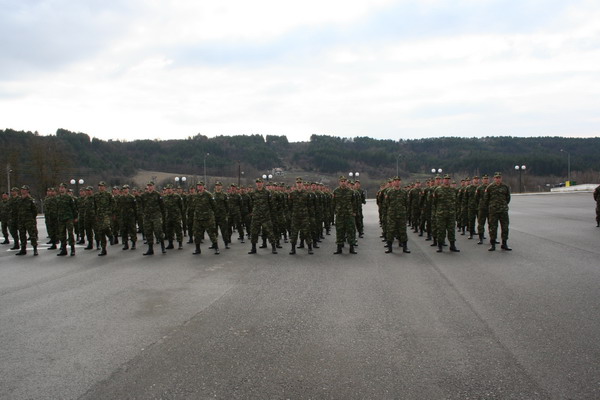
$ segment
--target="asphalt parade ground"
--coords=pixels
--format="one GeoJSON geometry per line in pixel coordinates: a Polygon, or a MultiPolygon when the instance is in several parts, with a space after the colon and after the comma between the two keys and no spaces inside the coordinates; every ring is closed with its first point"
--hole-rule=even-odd
{"type": "MultiPolygon", "coordinates": [[[[393,254],[385,254],[379,234],[376,204],[370,200],[365,207],[365,238],[359,240],[358,255],[335,255],[334,231],[311,256],[303,248],[291,257],[289,243],[274,256],[267,248],[248,256],[250,244],[235,242],[216,256],[203,244],[201,255],[193,255],[194,245],[144,258],[145,247],[139,241],[137,250],[121,251],[121,244],[109,247],[105,258],[78,245],[76,257],[58,257],[41,245],[39,257],[14,255],[7,244],[0,247],[0,399],[478,399],[599,399],[600,391],[600,228],[596,228],[593,199],[591,193],[512,196],[510,215],[510,251],[487,252],[488,244],[480,245],[464,236],[456,236],[460,253],[437,253],[424,239],[409,231],[410,254],[403,254],[395,243],[393,254]]],[[[40,243],[46,243],[44,221],[39,219],[40,243]]]]}

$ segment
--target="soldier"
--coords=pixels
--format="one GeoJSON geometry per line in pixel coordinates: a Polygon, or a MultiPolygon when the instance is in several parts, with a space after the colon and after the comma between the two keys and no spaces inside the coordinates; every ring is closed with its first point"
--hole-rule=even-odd
{"type": "Polygon", "coordinates": [[[215,201],[211,193],[205,190],[204,182],[201,181],[197,183],[197,192],[191,200],[190,206],[193,211],[193,221],[195,245],[195,250],[192,254],[201,254],[200,244],[205,231],[206,231],[213,245],[215,254],[220,254],[217,239],[215,215],[215,201]]]}
{"type": "Polygon", "coordinates": [[[467,222],[467,228],[469,232],[469,236],[468,239],[472,239],[475,234],[475,227],[476,219],[478,211],[478,203],[476,197],[476,192],[479,185],[479,176],[474,176],[471,184],[466,187],[465,192],[466,196],[467,222]]]}
{"type": "Polygon", "coordinates": [[[179,194],[174,192],[172,185],[166,185],[166,195],[163,196],[165,211],[165,234],[168,241],[168,245],[165,249],[174,249],[173,241],[176,238],[178,242],[178,250],[182,249],[183,240],[182,223],[184,212],[183,200],[179,194]]]}
{"type": "Polygon", "coordinates": [[[148,250],[142,255],[153,255],[154,253],[153,249],[154,237],[161,246],[161,251],[164,255],[166,251],[164,243],[163,228],[163,223],[165,211],[163,199],[159,193],[155,190],[155,183],[151,181],[146,184],[146,190],[141,196],[141,202],[144,224],[144,233],[148,246],[148,250]]]}
{"type": "Polygon", "coordinates": [[[215,203],[215,229],[218,236],[218,232],[220,228],[222,238],[224,242],[226,249],[229,249],[230,238],[228,217],[229,215],[229,198],[227,194],[222,191],[222,184],[219,180],[215,184],[215,192],[213,196],[215,203]]]}
{"type": "Polygon", "coordinates": [[[9,232],[13,238],[13,247],[11,247],[11,250],[16,250],[20,248],[18,221],[18,205],[20,198],[20,190],[16,187],[11,188],[10,197],[7,205],[8,211],[8,228],[9,232]]]}
{"type": "Polygon", "coordinates": [[[432,240],[431,233],[431,223],[432,225],[431,217],[431,199],[433,183],[432,179],[427,179],[426,186],[423,190],[420,203],[421,203],[421,220],[420,231],[419,236],[423,236],[423,232],[427,232],[426,242],[432,240]]]}
{"type": "Polygon", "coordinates": [[[85,208],[86,190],[82,187],[79,191],[79,196],[75,200],[78,218],[77,227],[78,239],[77,244],[85,244],[85,208]]]}
{"type": "Polygon", "coordinates": [[[309,217],[309,194],[304,188],[302,178],[298,176],[295,187],[289,194],[289,207],[291,215],[291,232],[290,234],[291,250],[289,254],[296,254],[296,246],[299,235],[301,240],[306,240],[308,245],[308,254],[313,254],[312,243],[310,240],[311,231],[309,217]]]}
{"type": "Polygon", "coordinates": [[[97,242],[99,241],[101,248],[101,252],[97,255],[101,256],[105,256],[107,253],[106,249],[107,245],[107,237],[112,242],[112,233],[110,227],[111,226],[110,221],[113,211],[114,205],[114,199],[111,193],[106,191],[106,183],[102,181],[98,183],[98,192],[93,195],[94,214],[96,219],[95,229],[97,242]]]}
{"type": "Polygon", "coordinates": [[[63,256],[67,255],[67,239],[71,250],[70,256],[75,256],[75,246],[74,223],[77,223],[75,203],[73,197],[67,193],[67,186],[64,182],[59,185],[59,194],[56,198],[57,217],[58,225],[58,236],[61,246],[60,251],[56,256],[63,256]]]}
{"type": "Polygon", "coordinates": [[[433,240],[432,244],[429,246],[435,247],[438,245],[437,240],[438,236],[437,217],[437,211],[436,204],[434,200],[435,188],[442,186],[442,178],[439,174],[435,176],[434,184],[432,186],[432,191],[430,192],[431,200],[430,198],[431,203],[432,227],[431,232],[433,240]]]}
{"type": "Polygon", "coordinates": [[[56,193],[55,188],[49,187],[47,190],[47,195],[44,200],[44,207],[45,223],[50,241],[46,244],[52,244],[47,250],[53,250],[57,249],[58,239],[58,218],[57,214],[56,193]]]}
{"type": "Polygon", "coordinates": [[[438,249],[437,252],[442,252],[445,239],[447,233],[450,244],[450,251],[455,252],[459,252],[455,245],[455,230],[457,195],[456,189],[450,186],[450,176],[445,174],[443,184],[435,189],[433,201],[436,212],[437,240],[438,249]]]}
{"type": "Polygon", "coordinates": [[[136,249],[137,235],[136,221],[137,209],[137,202],[136,197],[129,193],[130,189],[129,185],[123,185],[122,192],[117,201],[117,207],[120,218],[121,235],[123,246],[122,250],[129,250],[129,245],[128,240],[131,240],[131,250],[136,249]]]}
{"type": "Polygon", "coordinates": [[[187,197],[188,198],[187,205],[187,213],[186,217],[187,225],[188,236],[189,238],[187,244],[194,244],[194,211],[193,204],[194,198],[196,194],[196,190],[194,186],[189,187],[189,193],[187,197]]]}
{"type": "Polygon", "coordinates": [[[477,230],[479,238],[478,244],[483,244],[485,228],[485,223],[488,218],[488,209],[485,204],[484,199],[485,190],[489,184],[489,179],[488,175],[482,175],[482,184],[478,186],[475,195],[476,202],[478,211],[477,220],[478,226],[477,230]]]}
{"type": "Polygon", "coordinates": [[[114,200],[113,210],[111,218],[111,231],[113,235],[111,245],[118,244],[118,236],[120,232],[120,214],[118,210],[118,200],[120,196],[121,192],[119,186],[114,186],[112,189],[112,193],[114,200]]]}
{"type": "Polygon", "coordinates": [[[356,237],[355,236],[356,231],[355,226],[355,218],[357,213],[355,197],[355,192],[348,187],[347,180],[344,176],[339,176],[339,186],[333,191],[333,205],[335,212],[336,238],[337,250],[333,254],[341,254],[345,240],[350,246],[350,254],[358,254],[355,250],[356,237]]]}
{"type": "Polygon", "coordinates": [[[18,202],[18,219],[19,237],[21,241],[21,250],[15,255],[26,255],[27,237],[29,236],[34,252],[33,255],[38,256],[37,245],[38,234],[37,225],[37,208],[33,199],[30,194],[29,186],[25,185],[21,189],[21,196],[18,202]]]}
{"type": "Polygon", "coordinates": [[[251,218],[251,242],[252,248],[248,254],[257,254],[256,246],[259,234],[262,230],[263,243],[259,248],[267,248],[266,242],[267,238],[271,244],[272,250],[272,254],[277,254],[276,245],[276,239],[273,230],[272,216],[273,202],[271,192],[264,187],[264,182],[259,177],[256,181],[256,190],[250,194],[252,207],[251,218]]]}
{"type": "Polygon", "coordinates": [[[488,209],[490,244],[492,246],[487,250],[494,251],[496,242],[498,226],[498,222],[500,222],[502,243],[501,248],[508,251],[512,250],[507,244],[509,229],[509,218],[508,213],[509,209],[508,205],[510,202],[510,190],[508,186],[502,182],[502,173],[496,172],[494,176],[494,183],[490,184],[485,191],[484,198],[485,204],[488,209]]]}
{"type": "Polygon", "coordinates": [[[364,189],[361,188],[361,184],[359,180],[354,181],[354,189],[357,194],[357,207],[356,226],[358,233],[359,238],[364,238],[364,218],[362,205],[366,204],[366,195],[364,189]]]}
{"type": "Polygon", "coordinates": [[[422,236],[423,232],[421,228],[421,218],[422,198],[424,190],[421,186],[421,181],[417,180],[414,186],[409,193],[411,208],[406,210],[411,214],[412,226],[414,232],[416,233],[420,231],[420,236],[422,236]]]}
{"type": "Polygon", "coordinates": [[[245,243],[244,238],[244,229],[242,223],[242,197],[239,193],[237,188],[235,184],[231,184],[229,192],[229,214],[230,220],[229,230],[230,234],[235,228],[238,234],[238,239],[241,243],[245,243]]]}
{"type": "Polygon", "coordinates": [[[595,189],[593,193],[594,200],[596,201],[596,217],[597,227],[600,227],[600,185],[595,188],[595,189]]]}
{"type": "MultiPolygon", "coordinates": [[[[407,247],[407,214],[409,211],[407,207],[408,199],[408,194],[401,186],[401,178],[397,176],[393,178],[391,189],[387,190],[385,195],[387,223],[387,230],[386,234],[387,248],[386,253],[392,253],[392,249],[394,238],[398,238],[404,253],[410,253],[407,247]]],[[[415,196],[412,201],[417,201],[415,196]]]]}
{"type": "Polygon", "coordinates": [[[4,237],[2,244],[10,244],[9,240],[8,225],[9,215],[8,204],[9,196],[7,192],[2,192],[2,198],[0,202],[0,220],[2,227],[2,233],[4,237]]]}

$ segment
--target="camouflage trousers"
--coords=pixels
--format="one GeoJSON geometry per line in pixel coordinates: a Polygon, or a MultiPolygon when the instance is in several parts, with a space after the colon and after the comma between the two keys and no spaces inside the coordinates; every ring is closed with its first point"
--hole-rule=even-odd
{"type": "Polygon", "coordinates": [[[438,243],[444,243],[447,234],[449,242],[453,242],[456,240],[455,233],[456,216],[455,213],[443,212],[438,212],[436,215],[436,231],[438,243]]]}
{"type": "Polygon", "coordinates": [[[488,217],[489,219],[489,230],[490,240],[496,240],[497,238],[498,223],[500,223],[501,231],[501,240],[508,240],[509,228],[509,220],[508,211],[504,212],[490,212],[488,217]]]}
{"type": "Polygon", "coordinates": [[[238,233],[238,235],[240,238],[244,236],[244,230],[243,230],[241,214],[235,213],[234,214],[230,214],[230,218],[229,220],[230,224],[229,226],[230,232],[232,232],[234,228],[238,233]]]}
{"type": "Polygon", "coordinates": [[[270,243],[275,243],[276,239],[273,230],[273,225],[270,217],[258,216],[254,215],[252,218],[250,227],[251,243],[255,245],[258,241],[259,234],[262,230],[262,236],[267,237],[270,243]]]}
{"type": "Polygon", "coordinates": [[[475,232],[476,223],[476,219],[478,214],[478,210],[475,208],[470,208],[466,211],[468,211],[467,224],[467,228],[469,232],[475,232]]]}
{"type": "Polygon", "coordinates": [[[50,239],[53,243],[58,243],[59,240],[58,235],[58,219],[56,215],[49,214],[45,214],[45,224],[47,229],[47,233],[50,239]]]}
{"type": "Polygon", "coordinates": [[[216,215],[215,218],[215,232],[218,234],[219,229],[221,233],[221,236],[224,242],[229,243],[230,241],[231,234],[229,228],[228,218],[226,216],[222,215],[216,215]]]}
{"type": "Polygon", "coordinates": [[[343,245],[347,241],[350,246],[356,245],[356,235],[355,220],[354,216],[350,215],[337,215],[335,220],[336,230],[336,245],[343,245]]]}
{"type": "Polygon", "coordinates": [[[170,241],[173,241],[175,238],[179,242],[183,241],[183,234],[182,223],[181,218],[171,218],[167,217],[165,220],[165,238],[170,241]]]}
{"type": "Polygon", "coordinates": [[[96,221],[95,230],[96,240],[100,241],[102,248],[106,248],[107,242],[107,238],[112,236],[110,221],[110,216],[107,215],[102,217],[96,217],[96,221]]]}
{"type": "Polygon", "coordinates": [[[18,223],[15,221],[9,219],[8,224],[8,229],[10,234],[13,238],[15,244],[19,244],[19,230],[18,223]]]}
{"type": "Polygon", "coordinates": [[[214,216],[207,219],[194,219],[193,222],[195,244],[199,244],[206,231],[212,243],[217,243],[217,237],[216,224],[214,216]]]}
{"type": "Polygon", "coordinates": [[[297,242],[298,236],[300,237],[300,240],[309,240],[311,237],[311,231],[310,222],[308,218],[293,218],[292,221],[290,235],[290,241],[294,246],[297,242]]]}
{"type": "Polygon", "coordinates": [[[2,233],[4,237],[4,238],[8,239],[9,234],[8,231],[8,219],[6,219],[1,221],[2,229],[2,233]]]}
{"type": "Polygon", "coordinates": [[[94,217],[90,217],[86,216],[84,222],[84,229],[85,235],[89,244],[93,244],[94,239],[95,235],[97,239],[97,237],[95,234],[95,222],[96,218],[94,217]]]}
{"type": "Polygon", "coordinates": [[[137,234],[136,221],[134,217],[129,216],[122,219],[121,228],[121,235],[123,243],[126,243],[128,239],[135,243],[137,240],[137,234]]]}
{"type": "Polygon", "coordinates": [[[600,223],[600,202],[597,202],[596,209],[596,219],[597,223],[600,223]]]}
{"type": "Polygon", "coordinates": [[[155,237],[157,241],[164,241],[163,228],[163,220],[161,215],[144,215],[144,223],[143,227],[145,239],[147,240],[150,245],[153,241],[155,237]]]}
{"type": "Polygon", "coordinates": [[[65,220],[58,220],[58,238],[62,247],[66,247],[67,243],[70,246],[74,246],[75,242],[74,228],[74,224],[72,219],[65,220]],[[68,238],[68,243],[66,242],[68,238]]]}
{"type": "Polygon", "coordinates": [[[408,241],[407,230],[407,218],[406,214],[396,215],[397,216],[388,215],[387,222],[386,241],[392,241],[396,238],[398,238],[400,242],[404,242],[408,241]]]}
{"type": "Polygon", "coordinates": [[[37,221],[36,219],[33,219],[22,222],[24,223],[19,223],[19,236],[21,243],[21,247],[25,247],[27,243],[27,237],[31,242],[32,246],[37,246],[38,242],[38,238],[37,221]]]}
{"type": "Polygon", "coordinates": [[[120,232],[120,219],[117,217],[113,216],[111,219],[111,223],[110,228],[111,226],[111,231],[116,237],[120,232]]]}
{"type": "Polygon", "coordinates": [[[486,209],[480,209],[478,213],[477,222],[477,233],[482,235],[485,231],[485,224],[487,219],[488,221],[488,210],[486,209]]]}
{"type": "Polygon", "coordinates": [[[362,212],[359,212],[355,218],[356,228],[360,235],[364,233],[364,218],[362,212]]]}
{"type": "Polygon", "coordinates": [[[421,212],[420,208],[418,208],[412,210],[412,226],[417,228],[420,227],[421,223],[421,212]]]}

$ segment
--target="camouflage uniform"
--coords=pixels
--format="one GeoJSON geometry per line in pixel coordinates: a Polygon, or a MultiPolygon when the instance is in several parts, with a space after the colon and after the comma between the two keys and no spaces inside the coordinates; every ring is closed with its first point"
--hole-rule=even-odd
{"type": "MultiPolygon", "coordinates": [[[[483,183],[478,186],[475,193],[475,197],[478,211],[477,220],[477,231],[479,238],[478,245],[483,243],[485,228],[485,223],[488,218],[488,209],[485,204],[484,199],[485,190],[489,184],[483,183]]],[[[487,180],[487,174],[483,178],[487,180]]]]}
{"type": "Polygon", "coordinates": [[[38,236],[37,223],[37,209],[34,199],[28,195],[22,195],[18,201],[17,205],[19,237],[21,242],[21,250],[17,255],[26,255],[27,237],[30,240],[34,250],[34,255],[37,255],[38,236]]]}
{"type": "MultiPolygon", "coordinates": [[[[112,194],[106,191],[99,191],[94,194],[92,199],[94,207],[94,212],[96,223],[95,227],[96,239],[99,240],[102,248],[100,255],[106,255],[107,237],[108,237],[112,243],[112,236],[110,220],[113,213],[114,201],[112,194]]],[[[106,185],[98,185],[102,187],[106,185]]]]}
{"type": "Polygon", "coordinates": [[[250,229],[252,248],[251,252],[255,251],[255,247],[258,240],[259,233],[262,231],[263,241],[263,247],[266,247],[266,241],[267,237],[271,245],[274,253],[275,253],[276,239],[273,230],[272,216],[273,204],[272,193],[264,187],[263,188],[254,190],[250,195],[252,207],[252,216],[250,229]]]}
{"type": "Polygon", "coordinates": [[[10,197],[7,204],[8,218],[8,228],[9,232],[13,238],[13,247],[10,249],[14,250],[19,249],[19,238],[18,215],[18,204],[20,198],[18,194],[18,188],[12,187],[10,197]]]}
{"type": "Polygon", "coordinates": [[[231,190],[229,194],[229,232],[232,233],[234,228],[238,233],[238,239],[244,244],[244,229],[242,223],[242,196],[238,193],[236,187],[232,185],[231,190]]]}
{"type": "Polygon", "coordinates": [[[117,207],[120,218],[121,235],[123,244],[124,245],[123,250],[129,249],[128,240],[131,240],[132,244],[131,248],[136,249],[137,235],[136,219],[137,211],[137,201],[134,195],[128,193],[124,193],[117,199],[117,207]]]}
{"type": "MultiPolygon", "coordinates": [[[[408,205],[408,193],[398,185],[387,190],[385,196],[387,224],[386,232],[387,248],[386,253],[391,253],[394,239],[398,238],[404,252],[409,253],[407,246],[408,237],[407,236],[407,214],[409,211],[407,207],[408,205]]],[[[413,197],[413,202],[417,201],[415,197],[413,197]]]]}
{"type": "Polygon", "coordinates": [[[66,193],[63,193],[56,196],[58,231],[58,236],[61,246],[61,251],[58,255],[66,255],[67,253],[66,248],[68,239],[68,244],[71,248],[71,255],[75,255],[75,248],[74,221],[76,218],[75,202],[72,196],[66,193]]]}
{"type": "Polygon", "coordinates": [[[221,191],[213,193],[213,196],[215,204],[215,229],[218,235],[219,228],[226,248],[229,248],[230,239],[229,224],[228,220],[229,212],[229,199],[227,194],[221,191]]]}
{"type": "MultiPolygon", "coordinates": [[[[355,193],[354,190],[341,184],[341,185],[333,191],[333,206],[335,211],[336,239],[337,249],[334,254],[340,254],[345,241],[347,241],[350,246],[350,253],[354,254],[356,253],[354,248],[356,241],[355,217],[357,212],[356,207],[355,193]]],[[[339,181],[342,182],[346,181],[346,178],[340,177],[339,181]]]]}
{"type": "MultiPolygon", "coordinates": [[[[307,240],[308,250],[309,254],[312,254],[311,231],[309,216],[309,210],[310,206],[309,201],[309,193],[302,188],[296,187],[289,195],[289,204],[288,202],[291,218],[291,230],[290,234],[291,250],[290,254],[295,254],[296,245],[299,236],[301,241],[307,240]]],[[[301,183],[301,181],[296,180],[301,183]]]]}
{"type": "Polygon", "coordinates": [[[597,227],[600,227],[600,185],[595,188],[595,189],[593,193],[594,200],[596,201],[596,217],[597,227]]]}
{"type": "Polygon", "coordinates": [[[57,200],[53,187],[48,190],[52,193],[46,196],[44,200],[44,207],[45,223],[50,241],[51,246],[50,249],[56,249],[59,241],[58,234],[58,219],[57,200]]]}
{"type": "Polygon", "coordinates": [[[193,254],[199,254],[201,239],[206,231],[217,253],[218,249],[215,215],[215,201],[211,193],[207,191],[199,191],[192,197],[190,205],[193,211],[193,219],[194,235],[196,250],[193,254]]]}
{"type": "MultiPolygon", "coordinates": [[[[507,245],[509,230],[509,217],[508,213],[509,209],[508,205],[511,199],[509,187],[500,180],[488,185],[485,191],[484,198],[484,202],[488,209],[489,227],[490,242],[491,246],[489,250],[493,251],[495,248],[498,226],[499,222],[501,227],[502,248],[505,250],[510,250],[507,245]]],[[[496,174],[494,178],[502,176],[500,174],[496,174]]]]}
{"type": "Polygon", "coordinates": [[[184,212],[184,207],[183,200],[178,193],[169,193],[163,197],[165,213],[165,236],[169,243],[167,249],[174,249],[173,242],[175,238],[179,245],[178,249],[182,249],[183,236],[182,223],[184,212]]]}
{"type": "Polygon", "coordinates": [[[86,189],[86,196],[83,201],[84,223],[85,223],[84,228],[88,243],[87,247],[84,249],[88,250],[93,249],[94,239],[96,239],[97,245],[99,248],[99,237],[96,232],[96,215],[94,198],[92,192],[93,188],[89,185],[86,189]]]}
{"type": "Polygon", "coordinates": [[[442,252],[442,248],[447,234],[451,244],[450,251],[458,251],[455,246],[455,230],[456,216],[457,194],[457,190],[449,186],[448,185],[450,177],[447,174],[444,178],[444,184],[436,188],[433,196],[434,206],[436,211],[435,216],[436,220],[438,252],[442,252]]]}
{"type": "MultiPolygon", "coordinates": [[[[469,239],[472,239],[475,234],[476,220],[477,215],[478,211],[478,203],[476,198],[476,194],[478,186],[475,182],[466,187],[465,191],[466,197],[467,223],[467,229],[469,233],[469,239]]],[[[474,180],[479,178],[475,177],[474,176],[474,180]]]]}
{"type": "Polygon", "coordinates": [[[8,194],[3,194],[3,197],[0,201],[0,220],[2,227],[2,233],[5,239],[3,244],[9,244],[8,222],[9,218],[8,199],[8,194]]]}
{"type": "Polygon", "coordinates": [[[166,252],[164,244],[163,225],[165,209],[162,196],[156,191],[148,190],[141,194],[141,202],[144,224],[143,228],[145,238],[148,244],[148,251],[143,255],[150,255],[154,254],[153,251],[154,237],[160,243],[162,253],[166,252]]]}

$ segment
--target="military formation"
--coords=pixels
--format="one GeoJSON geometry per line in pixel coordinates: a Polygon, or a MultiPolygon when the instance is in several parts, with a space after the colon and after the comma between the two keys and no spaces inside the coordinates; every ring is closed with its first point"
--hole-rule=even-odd
{"type": "Polygon", "coordinates": [[[487,220],[490,246],[489,251],[496,251],[498,224],[501,231],[501,249],[508,251],[513,250],[508,246],[510,189],[502,180],[502,173],[496,172],[490,184],[488,175],[483,175],[481,182],[479,176],[465,178],[458,187],[457,183],[451,180],[450,175],[440,176],[427,180],[424,188],[419,180],[408,186],[402,186],[400,177],[393,178],[381,186],[376,198],[379,214],[379,222],[382,229],[381,239],[386,243],[386,253],[393,253],[393,242],[398,238],[399,246],[404,253],[409,253],[407,229],[410,229],[420,237],[426,235],[426,241],[432,241],[431,247],[437,247],[437,251],[442,253],[448,239],[450,252],[460,252],[456,245],[456,233],[463,235],[469,234],[468,239],[479,238],[478,244],[483,244],[485,239],[485,225],[487,220]]]}
{"type": "MultiPolygon", "coordinates": [[[[167,184],[160,192],[154,182],[148,182],[144,191],[125,185],[109,189],[105,182],[99,182],[96,189],[90,186],[81,189],[78,197],[64,184],[48,189],[43,203],[50,250],[58,250],[57,256],[76,255],[75,244],[87,245],[84,250],[96,249],[99,257],[107,255],[108,247],[122,243],[122,250],[136,250],[139,235],[147,247],[143,255],[154,255],[154,245],[159,245],[162,254],[172,249],[183,250],[184,237],[188,237],[187,243],[195,245],[194,255],[202,254],[201,246],[207,239],[214,254],[220,254],[220,240],[225,249],[230,249],[234,231],[240,244],[250,239],[249,255],[270,247],[272,253],[277,254],[283,243],[290,243],[290,256],[304,248],[311,255],[335,224],[336,246],[335,254],[341,254],[348,244],[349,254],[357,254],[358,240],[365,236],[362,208],[367,199],[359,181],[351,181],[340,175],[337,187],[332,190],[327,186],[297,178],[293,186],[257,179],[254,187],[242,187],[232,184],[225,191],[222,182],[216,182],[213,192],[209,192],[202,181],[187,190],[167,184]]],[[[385,252],[392,253],[395,239],[403,253],[409,253],[408,230],[422,236],[441,252],[449,245],[450,252],[460,252],[455,243],[457,232],[471,239],[479,237],[478,245],[484,243],[486,221],[488,225],[490,251],[495,251],[500,226],[501,249],[510,251],[508,244],[510,190],[497,172],[490,183],[489,176],[466,178],[458,184],[447,174],[403,187],[401,178],[396,177],[383,184],[376,197],[385,252]]],[[[18,255],[27,255],[27,241],[31,242],[34,255],[38,255],[37,208],[27,185],[2,195],[0,213],[5,244],[10,244],[9,235],[13,238],[13,250],[19,250],[18,255]]],[[[593,197],[600,203],[600,189],[596,189],[593,197]]]]}
{"type": "MultiPolygon", "coordinates": [[[[201,246],[207,239],[214,254],[220,254],[220,241],[229,250],[235,231],[240,244],[250,239],[250,254],[256,254],[259,249],[270,247],[273,254],[277,254],[283,243],[290,243],[290,255],[296,254],[297,249],[305,249],[312,255],[326,235],[330,235],[332,225],[336,225],[337,255],[348,243],[351,254],[356,254],[357,237],[363,237],[362,205],[366,203],[366,196],[358,181],[350,182],[344,177],[339,178],[339,187],[333,190],[322,184],[297,178],[293,187],[257,179],[254,187],[242,187],[232,184],[225,191],[222,182],[216,182],[213,192],[209,192],[203,182],[199,182],[187,191],[167,185],[159,192],[154,182],[148,182],[144,191],[127,186],[108,188],[105,182],[99,182],[96,188],[89,186],[82,188],[77,196],[64,184],[48,188],[43,203],[49,250],[57,250],[57,256],[76,255],[76,244],[85,245],[84,250],[98,250],[98,256],[107,256],[109,247],[122,243],[122,250],[136,250],[139,235],[147,247],[143,255],[153,256],[156,244],[164,255],[170,249],[183,250],[184,237],[189,237],[187,243],[195,245],[194,255],[202,254],[201,246]]],[[[14,249],[20,250],[17,255],[27,254],[27,241],[33,246],[34,255],[38,255],[37,230],[37,207],[26,185],[3,195],[1,206],[2,226],[6,244],[10,244],[9,235],[13,237],[14,249]]]]}

